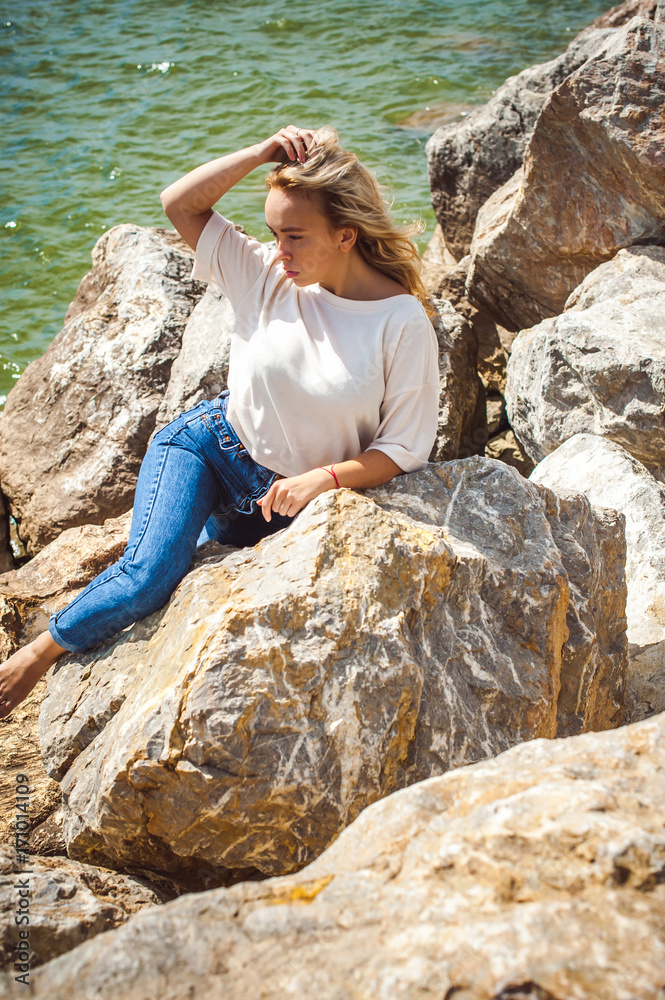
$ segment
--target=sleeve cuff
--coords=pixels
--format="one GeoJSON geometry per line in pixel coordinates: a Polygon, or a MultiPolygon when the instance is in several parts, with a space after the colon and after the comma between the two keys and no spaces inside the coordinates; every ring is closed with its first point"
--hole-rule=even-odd
{"type": "Polygon", "coordinates": [[[379,444],[375,445],[371,445],[365,450],[378,450],[385,454],[395,462],[403,472],[413,472],[418,471],[425,467],[428,463],[408,451],[403,447],[397,444],[379,444]]]}

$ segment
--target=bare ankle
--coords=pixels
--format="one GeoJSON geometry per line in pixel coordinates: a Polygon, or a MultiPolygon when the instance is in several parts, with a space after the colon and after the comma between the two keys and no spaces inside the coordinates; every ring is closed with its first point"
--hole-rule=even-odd
{"type": "Polygon", "coordinates": [[[20,662],[31,665],[32,670],[39,669],[43,674],[62,655],[67,651],[53,640],[49,632],[44,632],[16,651],[8,661],[20,662]]]}
{"type": "Polygon", "coordinates": [[[67,651],[54,640],[49,631],[46,631],[41,634],[29,644],[33,653],[40,662],[52,664],[67,651]]]}
{"type": "Polygon", "coordinates": [[[12,655],[0,668],[0,718],[4,718],[19,704],[24,700],[40,679],[66,650],[54,641],[49,633],[43,633],[33,641],[12,655]]]}

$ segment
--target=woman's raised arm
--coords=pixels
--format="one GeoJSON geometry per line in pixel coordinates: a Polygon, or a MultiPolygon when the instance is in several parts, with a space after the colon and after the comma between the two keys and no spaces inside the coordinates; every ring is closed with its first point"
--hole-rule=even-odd
{"type": "Polygon", "coordinates": [[[175,228],[195,251],[200,236],[211,215],[212,208],[224,194],[255,168],[268,163],[299,159],[304,162],[315,135],[314,131],[289,125],[262,142],[220,157],[197,167],[161,191],[160,199],[165,213],[175,228]]]}

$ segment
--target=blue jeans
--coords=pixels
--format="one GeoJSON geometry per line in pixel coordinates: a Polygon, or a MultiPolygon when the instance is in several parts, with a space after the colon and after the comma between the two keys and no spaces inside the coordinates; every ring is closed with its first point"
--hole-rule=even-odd
{"type": "Polygon", "coordinates": [[[290,523],[294,518],[272,513],[270,522],[265,521],[256,500],[265,494],[278,474],[254,461],[226,419],[227,389],[213,401],[205,401],[181,415],[155,435],[142,462],[135,495],[132,523],[127,547],[119,561],[101,573],[68,606],[50,617],[49,630],[55,641],[68,651],[83,652],[164,606],[188,570],[196,547],[209,539],[237,546],[250,546],[290,523]]]}

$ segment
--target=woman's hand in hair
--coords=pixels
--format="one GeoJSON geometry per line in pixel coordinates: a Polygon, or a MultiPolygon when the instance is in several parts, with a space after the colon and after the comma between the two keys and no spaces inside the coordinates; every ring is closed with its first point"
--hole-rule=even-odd
{"type": "Polygon", "coordinates": [[[288,163],[297,161],[305,162],[310,149],[315,142],[316,130],[300,127],[293,125],[288,125],[277,132],[259,145],[266,158],[266,162],[288,163]]]}

